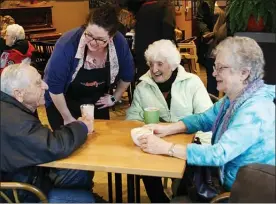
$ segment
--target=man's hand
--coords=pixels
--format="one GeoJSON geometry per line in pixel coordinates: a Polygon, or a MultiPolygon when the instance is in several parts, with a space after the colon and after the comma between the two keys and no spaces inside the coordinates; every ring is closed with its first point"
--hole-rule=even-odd
{"type": "Polygon", "coordinates": [[[212,38],[214,36],[214,32],[206,32],[202,37],[206,39],[212,38]]]}
{"type": "Polygon", "coordinates": [[[78,121],[80,121],[84,123],[88,129],[88,133],[92,133],[94,129],[93,125],[94,121],[85,115],[83,116],[78,118],[78,121]]]}
{"type": "Polygon", "coordinates": [[[203,38],[204,43],[208,44],[212,43],[214,35],[214,32],[207,32],[202,36],[203,38]]]}

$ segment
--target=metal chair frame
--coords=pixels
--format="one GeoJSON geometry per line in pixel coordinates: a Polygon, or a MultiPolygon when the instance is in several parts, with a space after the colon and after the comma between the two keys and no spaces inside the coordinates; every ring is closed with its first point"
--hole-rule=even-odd
{"type": "Polygon", "coordinates": [[[1,190],[11,190],[13,191],[13,195],[15,202],[16,203],[20,203],[17,190],[23,190],[28,191],[34,194],[39,198],[42,203],[46,203],[48,202],[47,198],[41,190],[36,187],[29,184],[22,183],[18,182],[1,182],[0,185],[0,195],[6,202],[11,203],[15,203],[1,190]]]}

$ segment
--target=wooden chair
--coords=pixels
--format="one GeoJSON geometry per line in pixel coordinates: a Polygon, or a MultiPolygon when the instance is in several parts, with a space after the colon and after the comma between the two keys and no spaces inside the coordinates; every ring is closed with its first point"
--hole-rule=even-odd
{"type": "Polygon", "coordinates": [[[212,102],[215,103],[219,100],[219,98],[215,96],[214,95],[209,93],[209,96],[212,102]]]}
{"type": "Polygon", "coordinates": [[[2,197],[6,202],[11,203],[20,203],[17,190],[22,190],[30,192],[36,195],[42,203],[47,203],[48,201],[45,195],[36,187],[29,184],[22,183],[18,182],[1,182],[0,185],[0,197],[2,197]],[[14,202],[5,192],[4,194],[3,190],[12,190],[14,199],[14,202]]]}
{"type": "Polygon", "coordinates": [[[200,74],[200,70],[198,62],[197,49],[195,44],[194,41],[197,38],[191,38],[191,41],[189,42],[185,42],[185,39],[183,42],[179,42],[177,45],[182,59],[190,60],[191,65],[190,72],[198,75],[200,74]]]}
{"type": "Polygon", "coordinates": [[[35,50],[33,53],[32,60],[32,64],[38,71],[42,76],[44,75],[44,71],[47,63],[54,49],[55,43],[56,42],[48,42],[34,41],[36,42],[32,42],[32,44],[35,48],[35,50]]]}

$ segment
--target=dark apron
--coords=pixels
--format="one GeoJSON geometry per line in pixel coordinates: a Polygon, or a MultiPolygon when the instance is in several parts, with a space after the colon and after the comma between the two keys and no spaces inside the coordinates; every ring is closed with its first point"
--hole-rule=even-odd
{"type": "MultiPolygon", "coordinates": [[[[71,82],[65,95],[67,106],[72,115],[76,119],[81,116],[80,106],[83,104],[95,104],[100,98],[109,92],[110,84],[110,73],[109,50],[107,54],[107,59],[104,68],[96,68],[89,70],[85,69],[84,65],[87,55],[88,48],[86,45],[84,56],[83,64],[74,80],[71,82]]],[[[52,128],[56,129],[63,125],[63,120],[61,116],[57,110],[53,102],[52,105],[47,108],[47,111],[49,122],[52,128]]],[[[97,109],[102,106],[95,106],[94,115],[94,119],[110,119],[109,112],[109,108],[97,109]]]]}

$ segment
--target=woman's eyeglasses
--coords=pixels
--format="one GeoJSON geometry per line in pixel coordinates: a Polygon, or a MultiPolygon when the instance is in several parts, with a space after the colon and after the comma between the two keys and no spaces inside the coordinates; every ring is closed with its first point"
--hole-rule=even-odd
{"type": "Polygon", "coordinates": [[[93,41],[94,40],[95,41],[97,45],[103,45],[107,43],[107,40],[97,39],[92,36],[92,34],[88,33],[90,32],[85,31],[84,34],[87,39],[89,39],[89,41],[93,41]]]}
{"type": "Polygon", "coordinates": [[[217,73],[221,73],[223,69],[228,69],[229,67],[224,66],[220,67],[216,67],[216,65],[213,66],[213,71],[216,71],[217,73]]]}

